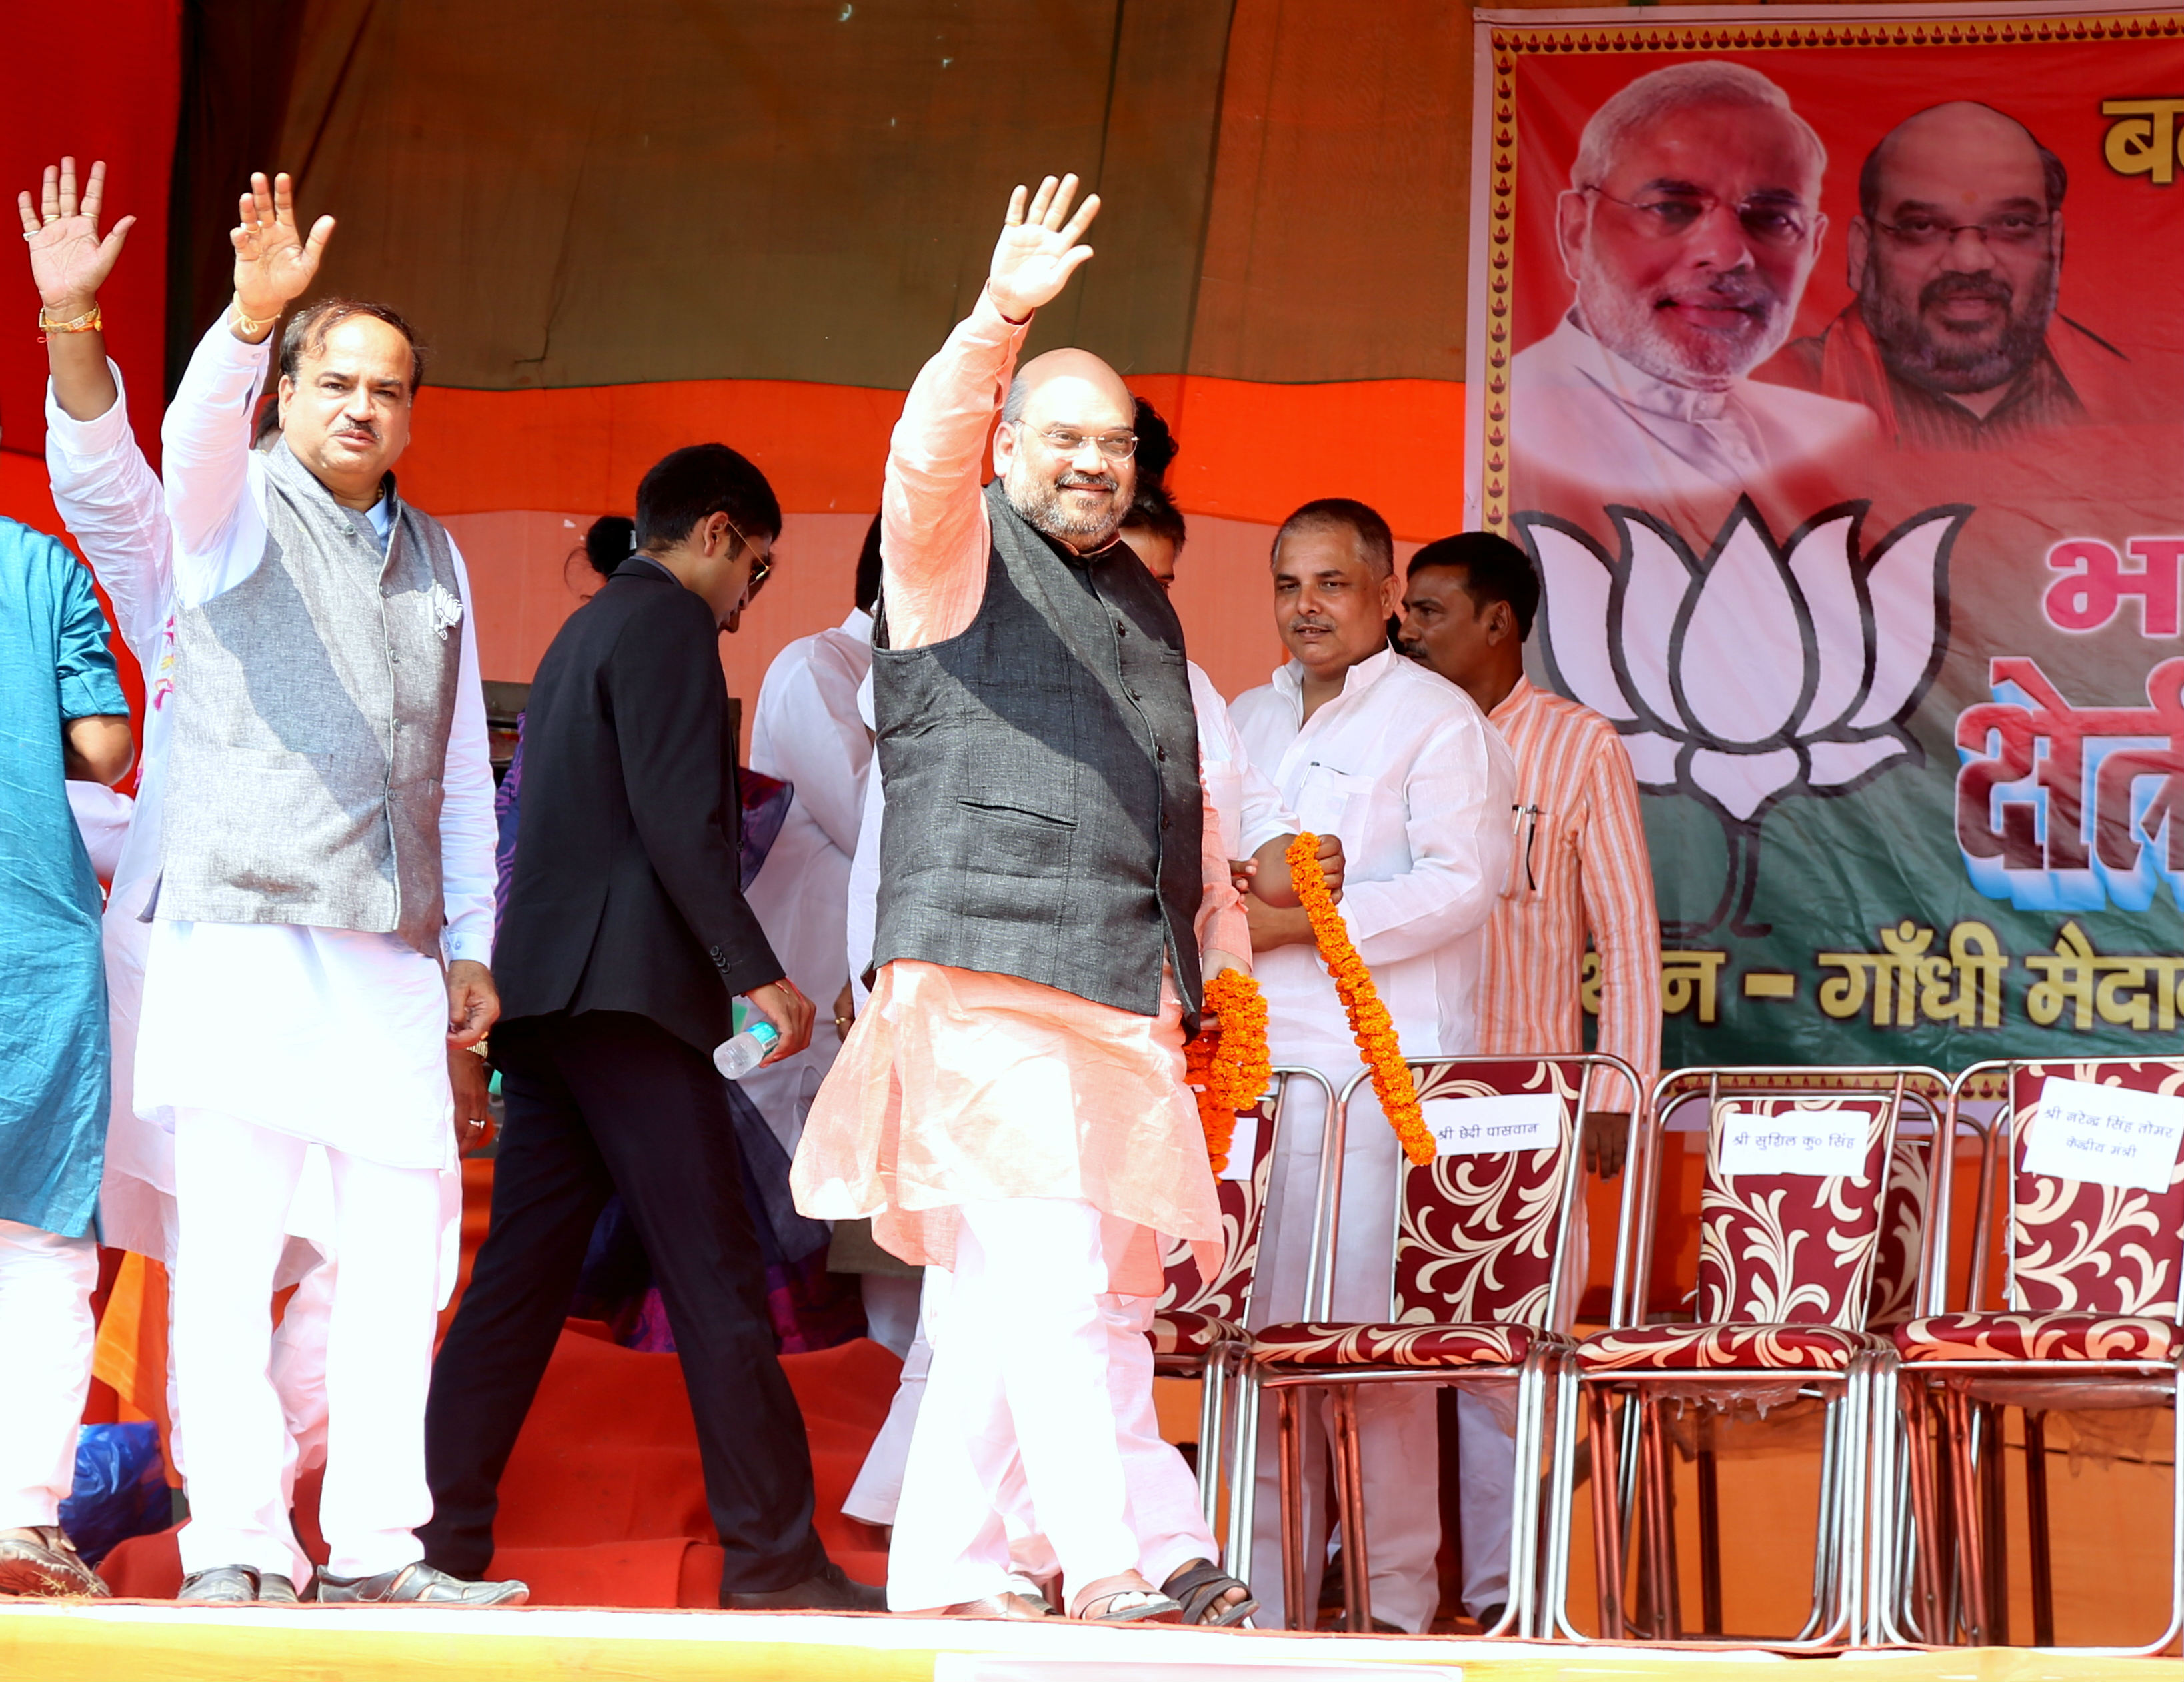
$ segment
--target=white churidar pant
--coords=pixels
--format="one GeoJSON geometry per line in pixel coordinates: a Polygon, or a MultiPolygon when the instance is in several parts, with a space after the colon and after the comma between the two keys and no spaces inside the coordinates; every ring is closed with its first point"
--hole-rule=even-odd
{"type": "Polygon", "coordinates": [[[1128,1524],[1128,1499],[1114,1420],[1108,1328],[1098,1306],[1109,1279],[1100,1211],[1078,1200],[1026,1199],[961,1205],[956,1269],[944,1291],[928,1290],[927,1332],[934,1356],[912,1441],[890,1555],[889,1607],[897,1611],[929,1609],[984,1598],[1011,1589],[1007,1478],[1019,1452],[1032,1507],[1069,1584],[1078,1586],[1139,1568],[1139,1548],[1128,1524]]]}
{"type": "MultiPolygon", "coordinates": [[[[888,1416],[867,1454],[842,1510],[845,1515],[875,1525],[891,1526],[896,1523],[911,1444],[924,1397],[933,1354],[920,1313],[888,1416]]],[[[945,1291],[948,1277],[940,1268],[927,1268],[924,1274],[924,1292],[945,1291]]],[[[866,1275],[867,1283],[878,1276],[866,1275]]]]}
{"type": "MultiPolygon", "coordinates": [[[[1435,1385],[1360,1385],[1357,1393],[1373,1615],[1412,1633],[1425,1632],[1438,1609],[1439,1463],[1435,1385]]],[[[1378,1322],[1389,1317],[1399,1147],[1369,1089],[1361,1089],[1352,1105],[1344,1155],[1343,1197],[1332,1301],[1334,1319],[1378,1322]]],[[[1249,1320],[1252,1328],[1302,1319],[1325,1102],[1317,1084],[1301,1081],[1290,1088],[1276,1149],[1273,1184],[1249,1320]]],[[[1252,1554],[1252,1587],[1263,1608],[1254,1620],[1262,1628],[1282,1627],[1284,1620],[1275,1399],[1262,1398],[1252,1554]]],[[[1307,1584],[1318,1585],[1328,1521],[1318,1496],[1325,1479],[1324,1410],[1309,1405],[1304,1409],[1304,1514],[1307,1584]]]]}
{"type": "Polygon", "coordinates": [[[77,1432],[91,1378],[96,1328],[89,1302],[98,1277],[98,1245],[93,1239],[63,1237],[25,1224],[0,1220],[0,1348],[8,1378],[0,1386],[0,1530],[52,1525],[73,1486],[77,1432]]]}
{"type": "MultiPolygon", "coordinates": [[[[305,1168],[306,1141],[214,1112],[183,1109],[176,1115],[176,1178],[181,1220],[173,1313],[177,1390],[188,1425],[191,1521],[179,1536],[186,1573],[237,1563],[306,1581],[309,1568],[296,1546],[287,1509],[298,1455],[270,1371],[274,1341],[268,1308],[292,1198],[305,1168]]],[[[432,1510],[424,1473],[423,1418],[438,1295],[439,1176],[436,1169],[394,1167],[330,1150],[342,1283],[328,1317],[325,1367],[328,1468],[320,1513],[334,1574],[355,1577],[394,1570],[422,1557],[412,1533],[432,1510]]]]}

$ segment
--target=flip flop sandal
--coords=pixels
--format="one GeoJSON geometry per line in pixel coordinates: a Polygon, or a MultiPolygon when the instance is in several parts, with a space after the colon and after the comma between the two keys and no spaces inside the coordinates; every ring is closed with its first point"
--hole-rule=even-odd
{"type": "Polygon", "coordinates": [[[1210,1562],[1202,1561],[1180,1568],[1162,1585],[1162,1593],[1179,1601],[1183,1608],[1182,1623],[1213,1628],[1229,1627],[1240,1623],[1257,1610],[1260,1603],[1251,1596],[1248,1585],[1210,1562]],[[1243,1590],[1245,1598],[1231,1605],[1222,1605],[1220,1597],[1233,1590],[1243,1590]]]}
{"type": "Polygon", "coordinates": [[[1141,1622],[1181,1622],[1183,1608],[1180,1603],[1162,1592],[1125,1588],[1087,1596],[1084,1606],[1100,1606],[1106,1609],[1095,1615],[1081,1609],[1069,1615],[1076,1621],[1089,1624],[1117,1624],[1141,1622]],[[1124,1599],[1139,1600],[1142,1604],[1117,1608],[1113,1603],[1124,1599]]]}

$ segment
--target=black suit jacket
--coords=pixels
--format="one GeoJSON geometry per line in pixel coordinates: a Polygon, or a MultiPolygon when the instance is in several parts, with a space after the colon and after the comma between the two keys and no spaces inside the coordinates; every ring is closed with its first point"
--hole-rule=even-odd
{"type": "Polygon", "coordinates": [[[731,1035],[731,997],[785,975],[740,889],[735,758],[714,619],[704,600],[651,561],[633,556],[563,627],[538,667],[524,721],[518,833],[508,902],[493,961],[505,1022],[562,1011],[611,1010],[642,1014],[705,1052],[731,1035]]]}

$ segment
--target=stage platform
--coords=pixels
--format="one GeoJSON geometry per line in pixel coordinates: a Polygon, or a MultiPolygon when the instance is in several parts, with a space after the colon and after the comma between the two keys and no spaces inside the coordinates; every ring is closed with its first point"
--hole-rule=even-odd
{"type": "Polygon", "coordinates": [[[1471,1682],[1551,1682],[1551,1679],[1660,1682],[1686,1675],[1726,1682],[1744,1675],[1780,1675],[1786,1663],[1845,1668],[1844,1682],[2016,1682],[2118,1675],[2184,1682],[2184,1661],[2085,1658],[2003,1649],[1861,1654],[1831,1659],[1791,1660],[1756,1651],[1577,1646],[1440,1638],[1357,1637],[1133,1627],[1117,1629],[804,1614],[537,1609],[187,1608],[157,1602],[55,1605],[16,1602],[0,1607],[0,1679],[53,1682],[539,1682],[541,1679],[600,1678],[617,1682],[1312,1682],[1312,1679],[1471,1679],[1471,1682]]]}

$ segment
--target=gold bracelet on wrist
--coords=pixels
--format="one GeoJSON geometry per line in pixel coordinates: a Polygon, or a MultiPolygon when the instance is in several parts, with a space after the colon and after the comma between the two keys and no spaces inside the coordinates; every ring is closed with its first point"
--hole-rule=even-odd
{"type": "Polygon", "coordinates": [[[238,298],[233,300],[231,306],[231,325],[234,331],[248,338],[270,330],[278,319],[278,310],[274,316],[262,319],[251,318],[242,309],[238,298]]]}
{"type": "Polygon", "coordinates": [[[42,304],[38,313],[39,343],[45,343],[53,334],[74,334],[98,331],[103,329],[103,317],[99,305],[95,301],[88,310],[70,320],[54,320],[42,304]]]}

